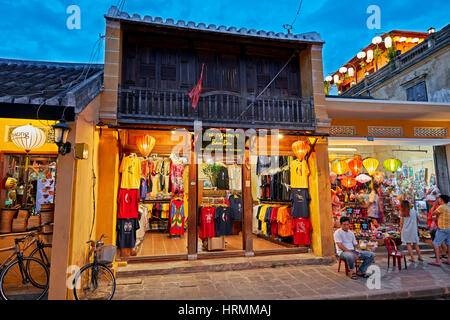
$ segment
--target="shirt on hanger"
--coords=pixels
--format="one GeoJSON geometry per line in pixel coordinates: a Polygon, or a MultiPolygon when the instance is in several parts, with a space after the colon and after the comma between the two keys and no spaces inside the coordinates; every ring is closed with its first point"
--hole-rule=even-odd
{"type": "Polygon", "coordinates": [[[121,219],[138,218],[139,202],[140,198],[138,189],[120,189],[118,197],[118,218],[121,219]]]}
{"type": "Polygon", "coordinates": [[[199,236],[201,239],[212,238],[210,237],[215,237],[215,208],[213,207],[203,207],[200,209],[199,226],[200,224],[199,236]]]}
{"type": "Polygon", "coordinates": [[[170,206],[170,216],[169,220],[170,228],[169,233],[172,235],[183,235],[184,233],[184,204],[183,200],[172,200],[170,206]]]}
{"type": "Polygon", "coordinates": [[[294,232],[293,241],[294,239],[294,244],[299,245],[310,245],[311,243],[311,238],[310,233],[311,235],[312,226],[309,218],[293,218],[292,223],[292,227],[294,232]]]}
{"type": "Polygon", "coordinates": [[[232,235],[232,222],[231,211],[229,207],[226,207],[220,206],[216,208],[215,213],[215,232],[216,236],[228,235],[232,235]]]}
{"type": "Polygon", "coordinates": [[[130,219],[117,219],[117,239],[116,244],[118,248],[134,248],[136,244],[136,231],[140,228],[138,218],[132,218],[130,219]]]}
{"type": "Polygon", "coordinates": [[[237,165],[231,165],[230,167],[229,165],[230,186],[231,190],[235,190],[238,191],[242,190],[242,181],[241,170],[241,166],[237,165]]]}
{"type": "Polygon", "coordinates": [[[302,189],[297,188],[295,189],[291,189],[292,211],[292,217],[297,218],[309,218],[310,214],[309,203],[311,199],[310,196],[308,189],[306,189],[302,188],[302,189]]]}
{"type": "Polygon", "coordinates": [[[139,189],[140,185],[141,167],[140,161],[137,157],[133,156],[128,156],[123,158],[121,163],[120,170],[122,174],[121,181],[121,188],[126,189],[139,189]]]}
{"type": "Polygon", "coordinates": [[[242,218],[242,199],[240,195],[236,194],[232,194],[233,195],[230,195],[228,201],[229,199],[230,206],[232,213],[232,219],[235,220],[241,220],[242,218]]]}
{"type": "Polygon", "coordinates": [[[305,160],[301,161],[297,160],[295,160],[291,162],[290,170],[291,172],[291,188],[308,188],[308,177],[310,173],[309,167],[307,161],[305,160]]]}

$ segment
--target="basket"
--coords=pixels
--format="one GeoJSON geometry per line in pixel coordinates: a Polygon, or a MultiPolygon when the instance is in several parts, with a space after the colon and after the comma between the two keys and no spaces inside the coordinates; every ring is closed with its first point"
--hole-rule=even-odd
{"type": "Polygon", "coordinates": [[[18,219],[26,219],[24,220],[28,219],[29,215],[29,211],[25,209],[21,209],[18,211],[17,218],[18,219]]]}
{"type": "Polygon", "coordinates": [[[3,209],[1,213],[0,220],[0,233],[10,233],[12,228],[12,221],[17,212],[17,210],[5,209],[3,209]]]}
{"type": "Polygon", "coordinates": [[[36,227],[40,225],[40,220],[41,220],[40,216],[30,216],[28,220],[28,224],[27,227],[28,229],[36,227]]]}
{"type": "Polygon", "coordinates": [[[98,255],[98,259],[99,263],[104,264],[111,264],[114,260],[116,252],[117,247],[114,245],[105,245],[99,249],[98,255]]]}
{"type": "Polygon", "coordinates": [[[13,219],[12,224],[12,232],[25,232],[27,227],[27,220],[22,218],[15,218],[17,219],[13,219]]]}

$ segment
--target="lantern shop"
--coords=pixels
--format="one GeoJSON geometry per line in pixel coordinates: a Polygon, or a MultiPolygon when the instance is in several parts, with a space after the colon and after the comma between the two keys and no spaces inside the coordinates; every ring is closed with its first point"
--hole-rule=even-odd
{"type": "Polygon", "coordinates": [[[427,215],[436,197],[432,194],[439,191],[436,175],[433,145],[427,145],[425,141],[421,146],[413,145],[408,141],[385,141],[373,142],[360,140],[348,142],[344,139],[330,138],[329,148],[330,176],[333,218],[335,228],[339,228],[339,219],[343,216],[349,216],[351,221],[350,227],[360,241],[367,241],[375,246],[384,245],[384,238],[391,237],[400,245],[401,241],[399,226],[400,201],[408,200],[412,208],[419,213],[419,236],[422,242],[431,242],[428,228],[427,215]]]}

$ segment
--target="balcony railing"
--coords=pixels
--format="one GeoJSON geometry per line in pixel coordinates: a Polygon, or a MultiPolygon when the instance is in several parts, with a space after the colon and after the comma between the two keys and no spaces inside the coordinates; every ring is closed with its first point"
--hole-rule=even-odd
{"type": "Polygon", "coordinates": [[[196,109],[193,108],[187,92],[177,91],[161,91],[144,88],[134,87],[127,89],[119,88],[118,121],[124,123],[133,123],[169,125],[193,125],[194,121],[201,120],[204,126],[212,126],[242,128],[264,128],[268,129],[277,128],[296,130],[314,130],[315,124],[313,99],[291,98],[260,98],[254,101],[248,97],[242,97],[239,93],[216,91],[202,93],[196,109]]]}

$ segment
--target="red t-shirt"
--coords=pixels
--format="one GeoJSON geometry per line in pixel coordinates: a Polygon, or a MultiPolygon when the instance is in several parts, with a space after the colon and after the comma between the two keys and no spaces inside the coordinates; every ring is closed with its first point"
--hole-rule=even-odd
{"type": "Polygon", "coordinates": [[[294,244],[299,245],[309,245],[311,244],[311,240],[310,233],[312,229],[312,226],[309,218],[293,218],[292,227],[294,232],[293,241],[294,239],[294,244]]]}
{"type": "Polygon", "coordinates": [[[270,222],[271,230],[271,235],[272,237],[276,237],[278,232],[277,216],[279,208],[280,207],[275,207],[272,209],[270,222]]]}
{"type": "Polygon", "coordinates": [[[201,239],[212,238],[210,237],[215,237],[215,222],[214,218],[215,214],[215,207],[203,207],[201,210],[199,221],[200,229],[199,235],[201,239]]]}
{"type": "Polygon", "coordinates": [[[140,198],[139,197],[139,189],[120,189],[118,199],[118,219],[127,219],[138,218],[138,210],[140,198]]]}

